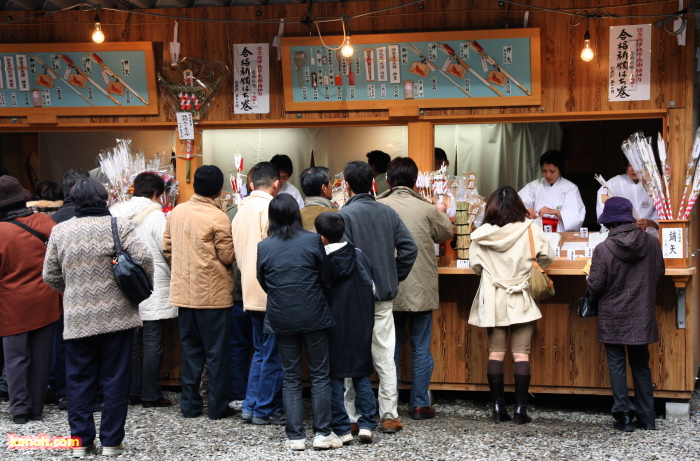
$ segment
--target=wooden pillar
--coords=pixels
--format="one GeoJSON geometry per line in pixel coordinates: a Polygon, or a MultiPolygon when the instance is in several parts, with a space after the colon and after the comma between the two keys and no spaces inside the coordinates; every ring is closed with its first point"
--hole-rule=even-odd
{"type": "Polygon", "coordinates": [[[432,171],[434,168],[434,128],[432,122],[418,121],[418,122],[408,122],[408,156],[414,160],[418,167],[419,171],[432,171]]]}
{"type": "Polygon", "coordinates": [[[187,152],[187,143],[183,140],[177,139],[176,144],[176,152],[175,173],[176,179],[179,183],[180,188],[177,200],[178,204],[189,200],[194,193],[193,185],[194,179],[194,174],[197,168],[203,164],[202,157],[202,130],[195,130],[195,138],[192,142],[192,147],[191,151],[192,157],[190,161],[190,181],[186,182],[187,161],[185,157],[187,152]]]}

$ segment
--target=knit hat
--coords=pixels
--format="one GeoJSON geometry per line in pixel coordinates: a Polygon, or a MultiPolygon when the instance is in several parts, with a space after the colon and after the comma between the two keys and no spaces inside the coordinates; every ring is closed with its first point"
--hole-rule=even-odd
{"type": "Polygon", "coordinates": [[[30,192],[23,188],[17,179],[9,175],[0,176],[0,209],[16,203],[25,202],[31,196],[30,192]]]}
{"type": "Polygon", "coordinates": [[[636,221],[633,215],[633,208],[632,204],[628,199],[621,197],[610,197],[605,203],[603,212],[598,219],[598,224],[623,223],[632,223],[636,221]]]}
{"type": "Polygon", "coordinates": [[[222,171],[215,165],[203,165],[197,169],[194,175],[194,192],[199,195],[210,197],[216,195],[222,190],[224,182],[224,176],[222,171]]]}

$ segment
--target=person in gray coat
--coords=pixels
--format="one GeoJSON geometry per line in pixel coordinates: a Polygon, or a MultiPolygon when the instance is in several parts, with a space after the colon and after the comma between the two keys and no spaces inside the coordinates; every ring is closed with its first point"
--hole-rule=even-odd
{"type": "MultiPolygon", "coordinates": [[[[347,164],[343,170],[348,194],[350,198],[340,212],[345,221],[344,241],[348,241],[365,253],[369,258],[374,272],[375,292],[375,319],[372,344],[372,356],[379,378],[378,402],[379,412],[382,422],[379,430],[386,433],[394,433],[402,429],[402,424],[398,418],[398,398],[396,366],[394,362],[395,342],[395,327],[392,313],[393,301],[397,294],[399,283],[407,278],[417,257],[418,249],[412,236],[396,211],[385,205],[378,203],[370,192],[372,186],[373,176],[372,168],[365,162],[355,161],[347,164]]],[[[350,391],[346,395],[346,406],[351,422],[355,422],[359,418],[352,403],[355,398],[354,392],[350,391]]]]}
{"type": "Polygon", "coordinates": [[[593,254],[588,285],[590,296],[599,299],[597,340],[605,345],[614,403],[612,409],[616,429],[627,432],[635,430],[635,414],[637,427],[649,430],[655,430],[655,417],[653,401],[653,388],[649,360],[648,344],[658,341],[659,335],[656,318],[655,303],[657,287],[664,274],[664,264],[659,241],[636,225],[631,202],[623,197],[612,197],[606,201],[598,222],[610,229],[608,237],[597,246],[593,254]],[[625,352],[633,375],[635,395],[633,404],[628,395],[625,352]]]}

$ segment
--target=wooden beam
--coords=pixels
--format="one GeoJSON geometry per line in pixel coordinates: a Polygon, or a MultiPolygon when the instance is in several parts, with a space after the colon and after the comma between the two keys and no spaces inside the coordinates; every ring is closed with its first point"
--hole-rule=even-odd
{"type": "Polygon", "coordinates": [[[187,153],[187,142],[179,139],[176,142],[176,158],[175,167],[176,179],[179,183],[180,188],[177,203],[182,203],[189,200],[194,193],[193,185],[194,181],[194,174],[197,168],[202,165],[202,130],[195,130],[195,138],[192,142],[192,148],[191,152],[192,156],[191,160],[186,160],[185,156],[187,153]],[[190,166],[190,177],[187,182],[187,167],[189,162],[190,166]]]}
{"type": "Polygon", "coordinates": [[[434,128],[431,122],[419,121],[421,122],[408,122],[408,156],[415,161],[418,167],[419,171],[430,171],[434,169],[434,128]]]}

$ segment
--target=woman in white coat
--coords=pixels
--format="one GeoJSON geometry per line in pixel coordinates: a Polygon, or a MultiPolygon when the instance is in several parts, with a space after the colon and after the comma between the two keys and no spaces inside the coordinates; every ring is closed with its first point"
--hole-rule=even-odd
{"type": "Polygon", "coordinates": [[[554,252],[539,226],[534,226],[532,220],[526,218],[527,211],[521,199],[512,187],[506,186],[495,191],[487,201],[484,216],[484,224],[471,234],[470,265],[476,274],[481,276],[480,285],[472,305],[469,320],[470,324],[488,329],[489,357],[487,368],[487,378],[494,403],[492,420],[497,423],[511,419],[507,411],[504,398],[503,363],[507,349],[507,338],[510,329],[511,349],[515,364],[515,406],[514,423],[523,424],[531,421],[526,412],[527,395],[531,376],[529,357],[531,341],[536,321],[541,315],[539,308],[528,292],[532,264],[530,230],[535,254],[540,267],[547,267],[554,260],[554,252]]]}
{"type": "Polygon", "coordinates": [[[541,217],[555,217],[558,221],[556,232],[565,232],[578,231],[583,223],[586,212],[578,187],[561,176],[564,163],[563,155],[558,150],[549,150],[540,157],[540,163],[542,178],[529,183],[522,189],[518,193],[528,212],[527,218],[534,219],[541,217]]]}
{"type": "Polygon", "coordinates": [[[164,320],[177,317],[177,308],[169,305],[170,268],[162,253],[162,244],[166,221],[159,199],[164,191],[164,181],[158,174],[146,172],[137,175],[134,181],[134,195],[129,201],[116,204],[109,210],[113,216],[128,218],[135,224],[138,237],[148,248],[154,260],[154,290],[151,296],[139,305],[139,312],[144,327],[135,331],[133,344],[131,389],[129,399],[131,404],[141,402],[144,408],[171,406],[171,401],[164,397],[158,381],[158,376],[163,354],[163,349],[161,344],[164,320]],[[143,361],[141,354],[143,348],[143,361]]]}

